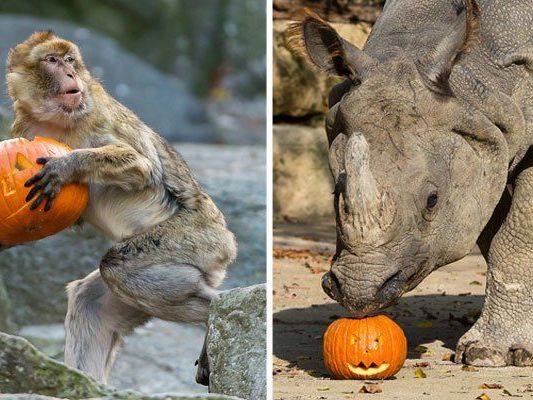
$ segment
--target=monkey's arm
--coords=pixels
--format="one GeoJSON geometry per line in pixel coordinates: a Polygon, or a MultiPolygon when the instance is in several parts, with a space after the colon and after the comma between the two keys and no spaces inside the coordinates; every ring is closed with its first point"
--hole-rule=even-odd
{"type": "Polygon", "coordinates": [[[154,183],[156,174],[154,164],[146,157],[127,144],[120,143],[118,144],[109,144],[95,148],[77,149],[62,157],[45,157],[37,159],[37,163],[45,165],[40,171],[26,182],[25,186],[32,187],[25,201],[30,201],[40,191],[39,195],[29,209],[35,209],[46,199],[45,211],[50,209],[53,201],[63,186],[70,183],[99,183],[107,185],[115,185],[125,190],[141,190],[154,183]]]}

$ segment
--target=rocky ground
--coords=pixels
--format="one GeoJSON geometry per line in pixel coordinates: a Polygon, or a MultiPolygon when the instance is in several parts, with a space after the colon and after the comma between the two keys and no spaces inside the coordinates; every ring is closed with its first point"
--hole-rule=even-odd
{"type": "MultiPolygon", "coordinates": [[[[123,390],[100,384],[81,372],[73,369],[45,355],[24,338],[0,332],[0,394],[2,399],[19,399],[36,400],[35,394],[49,396],[45,399],[65,398],[74,400],[105,398],[109,399],[140,400],[163,399],[171,400],[214,399],[249,399],[266,400],[266,284],[261,284],[226,291],[216,296],[211,303],[209,314],[209,332],[207,340],[207,357],[211,372],[209,386],[210,394],[189,392],[152,394],[142,393],[131,389],[123,390]],[[17,396],[10,393],[23,393],[17,396]]],[[[128,367],[144,370],[144,365],[137,362],[128,367]]]]}
{"type": "Polygon", "coordinates": [[[329,324],[338,317],[348,314],[322,291],[320,284],[321,275],[329,268],[329,262],[334,250],[334,226],[326,221],[310,224],[279,224],[275,227],[273,280],[274,284],[274,400],[321,399],[440,399],[445,400],[466,399],[533,398],[533,368],[480,368],[464,367],[449,361],[459,337],[468,330],[479,314],[483,301],[486,267],[482,257],[475,252],[460,261],[434,272],[414,290],[403,297],[398,304],[385,311],[404,329],[409,344],[407,361],[395,378],[383,381],[340,381],[331,379],[324,368],[322,358],[322,335],[329,324]],[[377,383],[380,393],[363,394],[359,391],[365,385],[368,389],[370,383],[377,383]],[[417,378],[415,373],[418,367],[424,372],[426,378],[417,378]]]}

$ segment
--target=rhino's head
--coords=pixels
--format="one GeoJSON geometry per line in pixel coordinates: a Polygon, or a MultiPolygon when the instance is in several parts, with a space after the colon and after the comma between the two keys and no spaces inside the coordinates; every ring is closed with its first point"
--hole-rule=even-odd
{"type": "Polygon", "coordinates": [[[449,83],[450,72],[461,53],[468,32],[464,10],[458,13],[456,23],[433,51],[414,60],[398,52],[392,57],[373,58],[342,39],[332,27],[315,15],[308,13],[302,22],[293,28],[310,58],[319,68],[347,78],[345,82],[333,89],[330,95],[330,109],[326,121],[329,144],[330,167],[336,184],[335,201],[337,232],[337,251],[330,271],[324,275],[322,283],[326,293],[356,315],[362,316],[389,305],[405,292],[414,288],[434,269],[464,257],[473,247],[499,199],[505,186],[508,149],[501,130],[482,113],[465,106],[454,96],[449,83]]]}

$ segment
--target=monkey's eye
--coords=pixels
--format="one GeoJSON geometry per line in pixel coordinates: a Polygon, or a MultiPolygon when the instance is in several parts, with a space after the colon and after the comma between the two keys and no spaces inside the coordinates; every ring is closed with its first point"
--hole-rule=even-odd
{"type": "Polygon", "coordinates": [[[438,195],[436,191],[434,192],[433,192],[428,196],[426,204],[426,208],[429,210],[433,209],[437,204],[438,200],[438,195]]]}
{"type": "Polygon", "coordinates": [[[58,57],[53,55],[50,55],[46,56],[44,60],[51,63],[56,63],[58,61],[58,57]]]}
{"type": "Polygon", "coordinates": [[[71,56],[66,56],[64,60],[66,60],[64,61],[68,63],[71,64],[76,60],[71,56]]]}

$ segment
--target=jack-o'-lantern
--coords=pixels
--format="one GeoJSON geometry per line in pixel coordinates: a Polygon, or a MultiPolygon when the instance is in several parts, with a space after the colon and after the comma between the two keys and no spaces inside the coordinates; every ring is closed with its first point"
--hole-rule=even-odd
{"type": "Polygon", "coordinates": [[[55,199],[52,209],[44,212],[44,202],[36,210],[30,210],[31,201],[26,203],[25,199],[31,188],[24,187],[26,181],[37,173],[43,167],[35,161],[41,157],[53,157],[62,156],[72,151],[69,147],[52,139],[37,137],[32,141],[22,138],[17,138],[0,142],[0,245],[10,246],[40,239],[58,232],[73,224],[81,216],[88,202],[88,189],[87,185],[70,184],[63,187],[55,199]]]}
{"type": "Polygon", "coordinates": [[[390,377],[397,373],[402,367],[407,355],[407,341],[402,329],[391,319],[383,315],[360,319],[342,318],[335,321],[330,325],[324,335],[323,346],[324,362],[327,369],[336,379],[382,379],[390,377]]]}

